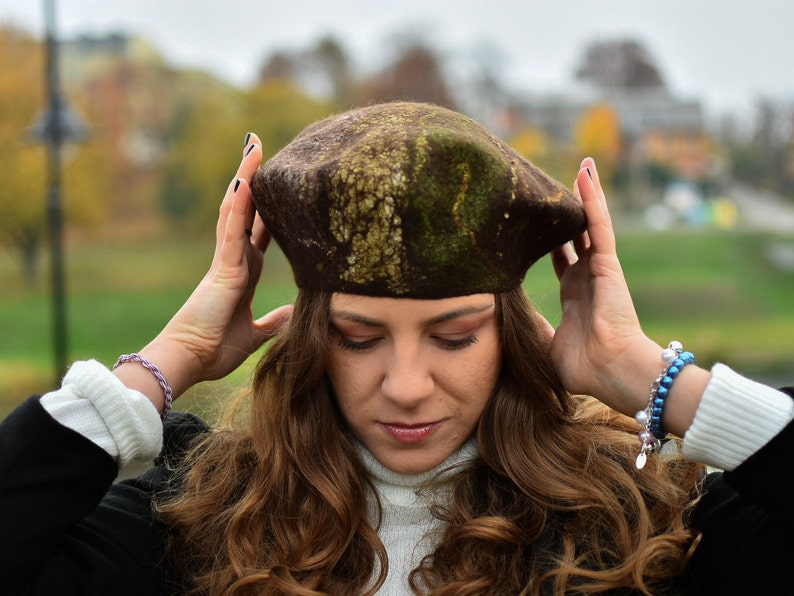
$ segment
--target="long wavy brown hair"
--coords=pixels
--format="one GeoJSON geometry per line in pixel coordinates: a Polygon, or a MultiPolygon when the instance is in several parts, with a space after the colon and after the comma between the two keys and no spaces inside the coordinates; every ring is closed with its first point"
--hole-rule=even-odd
{"type": "MultiPolygon", "coordinates": [[[[631,590],[656,595],[673,590],[696,540],[687,523],[702,468],[677,456],[653,457],[640,473],[633,467],[638,447],[637,424],[590,398],[568,395],[556,374],[525,292],[519,288],[495,296],[503,352],[500,379],[476,429],[480,457],[452,477],[452,499],[433,508],[446,528],[434,551],[411,573],[411,587],[417,594],[560,594],[631,590]]],[[[367,519],[367,498],[374,493],[354,447],[355,442],[338,409],[325,372],[330,345],[330,293],[300,291],[291,320],[260,362],[254,377],[247,419],[243,424],[222,423],[203,437],[177,469],[177,489],[158,505],[159,514],[170,528],[166,564],[176,592],[192,594],[374,594],[388,573],[387,555],[374,525],[367,519]]]]}

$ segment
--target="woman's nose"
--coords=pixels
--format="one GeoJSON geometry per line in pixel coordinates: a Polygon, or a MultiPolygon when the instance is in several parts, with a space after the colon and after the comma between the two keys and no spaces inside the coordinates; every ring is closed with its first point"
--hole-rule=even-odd
{"type": "Polygon", "coordinates": [[[422,401],[432,396],[435,384],[430,364],[427,359],[423,357],[420,350],[416,347],[396,345],[392,354],[382,382],[382,389],[383,395],[403,408],[410,409],[417,407],[422,401]]]}

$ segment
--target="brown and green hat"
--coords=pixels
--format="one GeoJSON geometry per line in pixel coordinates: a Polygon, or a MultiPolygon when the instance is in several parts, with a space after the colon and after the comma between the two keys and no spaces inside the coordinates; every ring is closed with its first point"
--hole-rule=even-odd
{"type": "Polygon", "coordinates": [[[574,195],[468,117],[437,106],[418,103],[387,103],[356,109],[312,124],[257,170],[252,185],[255,204],[268,229],[290,261],[298,287],[375,296],[434,298],[504,291],[518,286],[534,261],[583,232],[586,219],[581,205],[574,195]]]}

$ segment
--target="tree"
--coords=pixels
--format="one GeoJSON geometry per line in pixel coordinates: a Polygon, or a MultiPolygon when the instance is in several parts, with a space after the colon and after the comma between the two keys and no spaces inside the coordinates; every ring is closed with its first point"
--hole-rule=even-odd
{"type": "Polygon", "coordinates": [[[591,83],[603,91],[608,92],[644,89],[665,90],[665,84],[660,71],[651,55],[642,43],[633,39],[617,39],[593,42],[587,46],[581,63],[575,73],[577,79],[591,83]]]}
{"type": "Polygon", "coordinates": [[[286,80],[297,84],[300,79],[300,71],[299,58],[296,54],[283,50],[277,51],[270,55],[260,69],[258,79],[260,84],[281,80],[286,80]]]}
{"type": "MultiPolygon", "coordinates": [[[[30,127],[38,115],[45,109],[44,86],[44,49],[42,44],[27,32],[7,26],[0,29],[0,153],[0,241],[20,252],[23,274],[30,283],[36,280],[39,250],[45,235],[45,208],[47,197],[47,162],[44,147],[30,139],[30,127]]],[[[97,223],[103,215],[113,187],[107,165],[110,154],[107,144],[101,135],[76,149],[67,147],[63,152],[62,190],[64,212],[68,223],[85,225],[97,223]]],[[[77,95],[67,98],[77,113],[84,112],[89,103],[77,95]]]]}
{"type": "Polygon", "coordinates": [[[177,111],[170,147],[163,164],[163,179],[159,193],[161,208],[169,220],[184,229],[189,226],[205,229],[209,212],[217,211],[218,201],[239,161],[242,138],[249,126],[245,121],[242,93],[233,89],[223,92],[202,94],[181,103],[177,111]]]}
{"type": "Polygon", "coordinates": [[[445,80],[441,60],[435,51],[421,41],[413,41],[400,49],[395,61],[372,79],[361,86],[358,101],[359,105],[373,101],[386,101],[400,99],[428,102],[455,109],[455,102],[445,80]]]}
{"type": "Polygon", "coordinates": [[[27,135],[27,129],[33,121],[38,107],[43,105],[43,82],[42,78],[43,52],[41,45],[27,33],[10,27],[1,27],[0,32],[0,146],[0,236],[3,243],[18,249],[22,258],[23,270],[28,281],[33,281],[36,274],[36,259],[43,232],[45,180],[44,172],[45,158],[42,148],[32,144],[27,135]]]}
{"type": "Polygon", "coordinates": [[[312,99],[290,82],[280,79],[262,83],[247,91],[230,90],[204,96],[194,103],[183,105],[180,111],[179,125],[164,167],[164,180],[160,195],[162,207],[171,220],[181,226],[201,230],[211,229],[216,219],[219,202],[242,156],[242,141],[246,131],[256,132],[262,141],[264,160],[273,155],[285,145],[308,124],[333,112],[331,104],[312,99]]]}
{"type": "Polygon", "coordinates": [[[259,83],[264,84],[272,82],[287,82],[299,88],[306,93],[315,97],[335,102],[339,106],[348,106],[351,102],[355,82],[352,74],[350,61],[341,43],[331,35],[319,39],[313,47],[307,50],[279,50],[271,54],[264,63],[259,72],[259,83]]]}
{"type": "Polygon", "coordinates": [[[550,141],[546,134],[540,129],[534,128],[530,126],[525,126],[520,129],[510,138],[509,143],[512,148],[521,155],[534,162],[538,163],[548,155],[550,148],[550,141]]]}
{"type": "Polygon", "coordinates": [[[319,79],[320,85],[328,89],[327,96],[338,105],[346,107],[352,102],[352,97],[354,82],[350,61],[343,47],[338,40],[331,36],[327,36],[320,39],[314,47],[306,56],[307,67],[316,79],[319,79]]]}
{"type": "Polygon", "coordinates": [[[600,178],[605,185],[609,185],[621,154],[621,131],[617,113],[612,107],[601,102],[590,107],[580,117],[574,131],[575,150],[578,154],[592,156],[598,164],[600,178]]]}
{"type": "Polygon", "coordinates": [[[723,138],[729,154],[732,175],[736,179],[750,185],[772,189],[789,197],[794,197],[794,106],[789,102],[776,101],[767,97],[760,97],[755,102],[755,114],[752,131],[748,138],[723,138]]]}
{"type": "Polygon", "coordinates": [[[560,144],[554,137],[544,130],[527,122],[523,122],[514,126],[515,133],[506,139],[511,147],[518,153],[543,170],[552,177],[561,180],[569,179],[571,172],[575,172],[578,168],[578,164],[581,159],[581,154],[575,153],[566,145],[560,144]]]}

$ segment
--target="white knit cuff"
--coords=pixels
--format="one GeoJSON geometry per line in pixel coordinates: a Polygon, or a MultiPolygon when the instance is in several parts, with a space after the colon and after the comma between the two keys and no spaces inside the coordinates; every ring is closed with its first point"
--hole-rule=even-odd
{"type": "Polygon", "coordinates": [[[42,406],[60,423],[81,434],[108,452],[117,462],[121,468],[134,461],[150,463],[162,448],[162,424],[159,412],[145,395],[127,387],[103,365],[94,360],[75,362],[64,377],[61,389],[44,395],[41,399],[42,406]]]}
{"type": "Polygon", "coordinates": [[[794,417],[794,400],[784,393],[744,377],[722,364],[715,364],[711,371],[712,377],[703,395],[692,424],[684,436],[683,453],[686,458],[725,470],[732,470],[757,451],[783,429],[794,417]]]}

